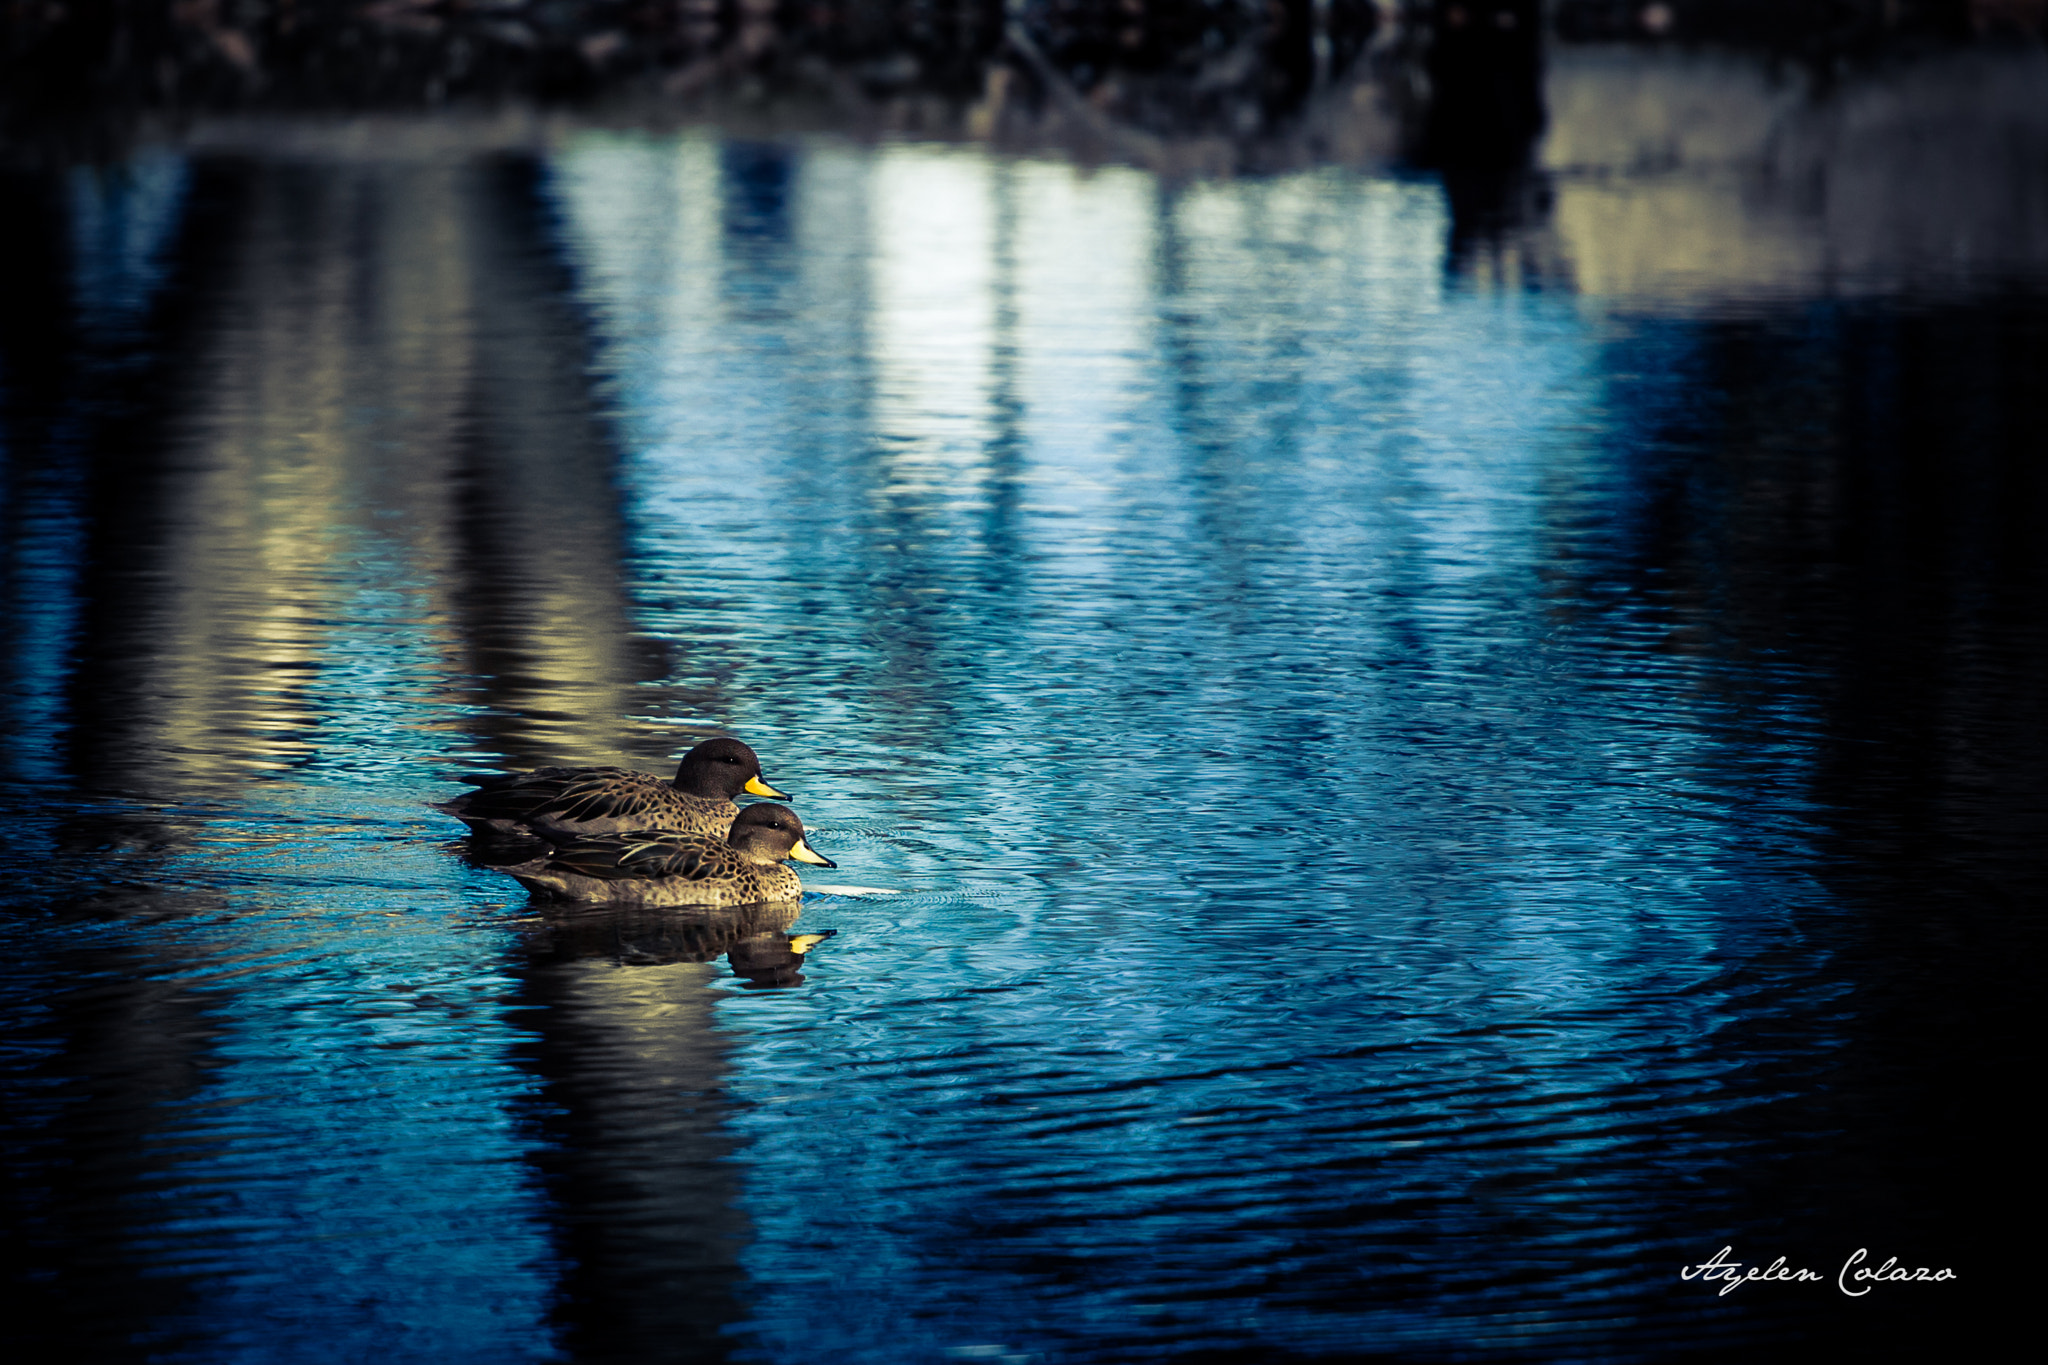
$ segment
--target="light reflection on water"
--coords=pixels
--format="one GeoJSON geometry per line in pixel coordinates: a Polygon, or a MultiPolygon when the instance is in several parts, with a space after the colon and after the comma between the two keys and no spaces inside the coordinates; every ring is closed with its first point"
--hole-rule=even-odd
{"type": "MultiPolygon", "coordinates": [[[[2040,887],[2038,552],[2020,514],[2042,406],[2012,380],[2044,351],[2037,292],[1848,303],[1803,294],[1677,314],[1567,292],[1483,288],[1445,267],[1448,213],[1431,180],[1326,173],[1176,184],[925,146],[585,136],[539,165],[159,163],[78,191],[65,388],[29,394],[10,353],[8,780],[34,807],[10,851],[10,1152],[51,1333],[107,1356],[1121,1360],[1438,1354],[1638,1355],[1953,1323],[1903,1295],[1853,1325],[1819,1295],[1719,1299],[1674,1288],[1676,1266],[1728,1244],[1827,1268],[1860,1244],[1990,1273],[1961,1213],[2004,1169],[1961,1170],[1954,1102],[2011,1059],[1943,1046],[2010,1023],[2023,932],[1999,912],[2040,887]],[[784,922],[539,914],[424,809],[452,773],[551,758],[660,764],[697,734],[729,727],[760,748],[842,871],[890,898],[813,897],[797,927],[839,930],[804,963],[742,971],[784,922]]],[[[2007,1151],[1994,1109],[1971,1150],[2007,1151]]]]}

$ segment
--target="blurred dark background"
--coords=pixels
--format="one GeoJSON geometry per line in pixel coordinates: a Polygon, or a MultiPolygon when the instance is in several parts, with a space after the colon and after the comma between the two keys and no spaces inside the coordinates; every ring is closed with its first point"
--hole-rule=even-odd
{"type": "Polygon", "coordinates": [[[1116,154],[1144,153],[1151,138],[1306,139],[1296,157],[1342,151],[1312,116],[1317,93],[1365,79],[1402,126],[1400,152],[1425,159],[1508,156],[1541,126],[1541,40],[1744,49],[1824,72],[1843,63],[1975,42],[2038,42],[2048,10],[2043,0],[1480,0],[904,0],[38,0],[9,0],[0,70],[0,128],[13,157],[78,157],[117,148],[140,131],[219,114],[539,109],[647,120],[717,104],[776,109],[781,120],[983,137],[1094,136],[1116,154]]]}

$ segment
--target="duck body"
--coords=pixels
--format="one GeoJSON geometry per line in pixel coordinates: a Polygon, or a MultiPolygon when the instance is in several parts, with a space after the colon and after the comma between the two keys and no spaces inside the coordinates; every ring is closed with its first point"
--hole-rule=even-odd
{"type": "Polygon", "coordinates": [[[807,844],[799,818],[785,806],[765,804],[747,807],[734,820],[726,838],[663,829],[580,837],[525,862],[500,868],[539,898],[582,902],[668,906],[717,906],[795,900],[803,893],[799,875],[784,862],[791,857],[828,868],[836,865],[807,844]]]}
{"type": "Polygon", "coordinates": [[[755,751],[735,739],[716,739],[696,746],[684,757],[673,780],[621,767],[547,767],[486,781],[471,791],[434,807],[463,821],[476,836],[489,840],[535,836],[557,843],[613,834],[653,830],[724,837],[740,810],[733,798],[742,793],[787,798],[764,781],[755,751]]]}

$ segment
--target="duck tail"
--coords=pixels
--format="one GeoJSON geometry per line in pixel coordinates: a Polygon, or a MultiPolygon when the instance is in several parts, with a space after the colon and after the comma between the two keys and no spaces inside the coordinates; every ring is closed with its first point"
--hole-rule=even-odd
{"type": "Polygon", "coordinates": [[[464,795],[445,802],[428,803],[429,808],[462,821],[474,838],[486,842],[500,842],[532,839],[532,833],[527,825],[513,819],[476,814],[470,811],[470,796],[464,795]]]}
{"type": "Polygon", "coordinates": [[[550,869],[548,857],[544,855],[519,863],[493,866],[492,870],[502,872],[513,877],[534,894],[546,897],[558,896],[566,890],[566,881],[561,874],[550,869]]]}

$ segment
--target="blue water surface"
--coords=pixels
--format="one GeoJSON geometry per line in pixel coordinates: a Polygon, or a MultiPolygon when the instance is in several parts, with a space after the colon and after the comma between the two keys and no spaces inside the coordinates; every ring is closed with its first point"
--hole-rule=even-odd
{"type": "Polygon", "coordinates": [[[246,1361],[674,1359],[779,1362],[1764,1358],[1833,1341],[1955,1340],[1999,1301],[1977,1213],[2017,1176],[2012,1102],[2042,866],[2041,397],[2048,296],[2024,280],[1629,297],[1460,265],[1436,178],[1339,170],[1197,182],[950,146],[583,132],[541,158],[386,162],[165,157],[69,183],[61,348],[7,359],[7,642],[6,1140],[26,1328],[54,1358],[246,1361]],[[790,926],[535,907],[430,809],[465,773],[575,760],[661,767],[707,733],[743,736],[839,868],[812,872],[797,931],[837,930],[792,976],[747,976],[732,944],[790,926]],[[1726,1246],[1828,1278],[1721,1294],[1678,1273],[1726,1246]],[[1832,1280],[1859,1246],[1960,1277],[1851,1299],[1832,1280]]]}

